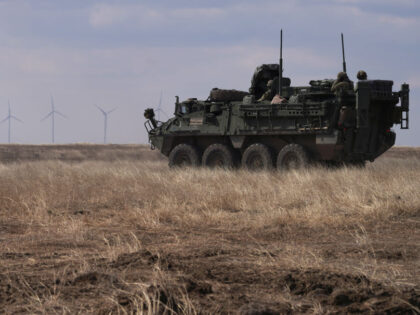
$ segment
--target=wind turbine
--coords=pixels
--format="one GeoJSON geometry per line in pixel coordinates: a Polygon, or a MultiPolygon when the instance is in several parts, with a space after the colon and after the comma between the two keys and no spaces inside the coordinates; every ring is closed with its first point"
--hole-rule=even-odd
{"type": "Polygon", "coordinates": [[[155,111],[157,114],[157,120],[160,121],[160,114],[161,112],[167,117],[165,118],[169,118],[169,116],[164,112],[166,111],[163,111],[161,107],[162,101],[162,90],[160,94],[159,104],[156,110],[155,111]]]}
{"type": "Polygon", "coordinates": [[[10,145],[11,141],[11,120],[13,119],[15,120],[24,123],[20,119],[13,115],[11,113],[10,101],[8,101],[8,116],[1,121],[0,123],[2,123],[6,121],[8,121],[8,142],[10,145]]]}
{"type": "Polygon", "coordinates": [[[56,110],[55,109],[53,98],[51,95],[51,112],[49,112],[42,120],[41,118],[41,122],[45,120],[50,117],[51,117],[52,123],[52,143],[55,143],[55,115],[57,114],[62,117],[64,118],[68,118],[65,115],[56,110]]]}
{"type": "Polygon", "coordinates": [[[104,144],[106,144],[107,129],[108,119],[108,115],[117,109],[115,108],[111,110],[107,111],[106,111],[97,105],[95,105],[102,113],[104,116],[104,144]]]}

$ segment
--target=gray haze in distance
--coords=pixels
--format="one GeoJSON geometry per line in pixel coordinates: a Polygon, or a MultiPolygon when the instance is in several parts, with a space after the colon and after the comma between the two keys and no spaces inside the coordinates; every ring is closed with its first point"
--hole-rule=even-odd
{"type": "MultiPolygon", "coordinates": [[[[213,87],[247,90],[255,67],[261,63],[278,63],[279,29],[284,29],[284,57],[285,75],[291,77],[293,85],[306,85],[310,79],[334,78],[341,69],[340,32],[345,34],[347,69],[353,81],[358,70],[365,69],[370,78],[393,79],[396,91],[404,81],[411,85],[411,130],[397,132],[397,144],[420,146],[420,0],[377,0],[245,1],[241,0],[215,1],[114,1],[0,0],[0,120],[7,116],[8,99],[12,107],[12,113],[25,123],[12,122],[12,143],[50,143],[51,121],[39,121],[51,110],[50,95],[54,97],[56,109],[70,118],[56,117],[56,143],[87,142],[100,144],[103,140],[103,116],[94,105],[98,105],[107,110],[118,107],[108,120],[108,141],[114,143],[147,143],[147,137],[143,125],[143,112],[146,107],[157,107],[162,90],[162,109],[172,115],[175,94],[182,99],[190,97],[206,98],[213,87]]],[[[0,124],[0,142],[7,142],[7,123],[0,124]]]]}

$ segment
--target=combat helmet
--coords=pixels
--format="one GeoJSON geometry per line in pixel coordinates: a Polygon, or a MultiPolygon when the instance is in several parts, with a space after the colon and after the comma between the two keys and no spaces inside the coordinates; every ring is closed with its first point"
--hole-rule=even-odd
{"type": "Polygon", "coordinates": [[[361,71],[358,71],[357,75],[357,79],[360,80],[367,80],[367,73],[363,70],[359,70],[361,71]]]}

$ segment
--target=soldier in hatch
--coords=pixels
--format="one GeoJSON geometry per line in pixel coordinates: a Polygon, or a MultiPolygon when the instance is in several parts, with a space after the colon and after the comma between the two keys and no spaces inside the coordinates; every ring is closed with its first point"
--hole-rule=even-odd
{"type": "Polygon", "coordinates": [[[353,89],[353,82],[349,80],[349,79],[346,73],[344,72],[340,72],[337,74],[337,78],[332,85],[331,90],[331,91],[336,92],[349,90],[353,89]]]}
{"type": "Polygon", "coordinates": [[[367,80],[367,73],[365,71],[361,70],[359,71],[358,71],[357,75],[357,79],[360,80],[367,80]]]}
{"type": "Polygon", "coordinates": [[[274,104],[278,104],[287,103],[287,99],[282,97],[278,94],[276,94],[273,98],[271,102],[272,106],[274,104]]]}
{"type": "Polygon", "coordinates": [[[338,121],[337,123],[339,128],[348,128],[354,126],[355,118],[355,111],[351,99],[349,99],[347,91],[351,91],[353,88],[353,82],[350,80],[345,72],[340,72],[337,74],[337,78],[332,85],[331,90],[335,93],[338,102],[337,105],[339,109],[338,116],[338,121]]]}
{"type": "Polygon", "coordinates": [[[259,102],[267,100],[271,101],[272,99],[272,88],[273,80],[269,80],[267,83],[267,88],[264,94],[258,99],[258,103],[259,102]]]}

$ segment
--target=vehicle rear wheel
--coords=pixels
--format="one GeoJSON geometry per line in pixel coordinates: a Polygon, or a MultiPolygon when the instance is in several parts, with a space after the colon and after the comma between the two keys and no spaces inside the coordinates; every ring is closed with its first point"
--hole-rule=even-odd
{"type": "Polygon", "coordinates": [[[273,155],[269,147],[265,145],[260,143],[256,143],[249,146],[245,151],[242,157],[242,167],[252,170],[261,170],[265,169],[268,170],[273,168],[273,155]]]}
{"type": "Polygon", "coordinates": [[[278,155],[277,160],[277,168],[285,170],[293,169],[297,169],[306,167],[309,163],[309,157],[307,152],[304,147],[298,144],[291,143],[285,146],[281,149],[278,155]]]}
{"type": "Polygon", "coordinates": [[[200,156],[198,151],[196,147],[192,145],[188,144],[180,144],[173,148],[169,155],[169,167],[179,167],[196,166],[200,165],[200,156]]]}
{"type": "Polygon", "coordinates": [[[226,145],[217,143],[209,146],[204,152],[202,159],[202,165],[213,168],[215,167],[226,168],[233,168],[235,164],[235,156],[232,148],[226,145]]]}

